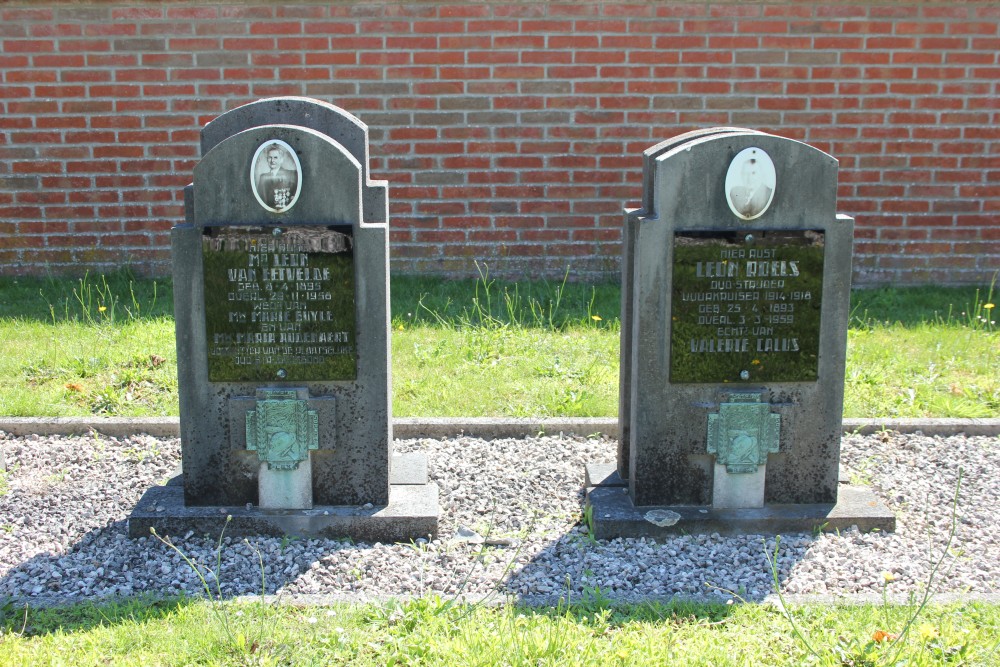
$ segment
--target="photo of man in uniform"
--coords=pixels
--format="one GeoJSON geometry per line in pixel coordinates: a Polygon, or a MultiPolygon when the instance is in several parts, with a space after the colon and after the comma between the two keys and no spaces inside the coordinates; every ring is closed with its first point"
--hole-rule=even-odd
{"type": "Polygon", "coordinates": [[[299,175],[296,169],[287,168],[286,164],[295,164],[291,161],[287,150],[277,143],[272,143],[265,148],[262,157],[266,165],[266,170],[258,174],[256,184],[257,195],[264,205],[278,211],[282,210],[291,205],[297,192],[299,175]]]}
{"type": "Polygon", "coordinates": [[[750,148],[737,155],[730,167],[726,182],[729,205],[733,211],[743,218],[749,220],[760,216],[768,207],[771,202],[775,184],[774,169],[769,157],[761,149],[750,148]]]}
{"type": "Polygon", "coordinates": [[[759,215],[770,201],[772,189],[762,182],[758,176],[755,158],[748,158],[741,167],[741,185],[731,188],[730,195],[734,207],[746,218],[751,218],[759,215]]]}

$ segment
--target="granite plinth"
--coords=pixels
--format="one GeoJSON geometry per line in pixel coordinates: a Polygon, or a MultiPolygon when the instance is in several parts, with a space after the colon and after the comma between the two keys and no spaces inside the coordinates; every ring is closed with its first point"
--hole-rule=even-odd
{"type": "Polygon", "coordinates": [[[717,533],[721,535],[754,534],[781,534],[818,531],[829,532],[846,530],[854,526],[863,532],[880,531],[890,532],[895,530],[895,516],[869,488],[848,483],[842,479],[838,485],[837,503],[797,504],[768,504],[761,508],[724,509],[707,506],[635,506],[628,494],[628,486],[615,469],[615,464],[589,464],[586,468],[587,504],[591,509],[595,539],[610,539],[621,537],[660,537],[676,534],[698,534],[717,533]]]}
{"type": "Polygon", "coordinates": [[[190,531],[197,535],[218,536],[224,528],[229,536],[290,536],[334,539],[347,538],[367,542],[407,542],[418,538],[437,537],[440,512],[438,485],[427,482],[427,462],[424,454],[413,453],[393,456],[388,505],[377,506],[318,506],[305,510],[268,510],[250,506],[185,506],[182,476],[176,476],[163,486],[153,487],[146,491],[129,517],[128,525],[129,537],[136,538],[149,536],[151,527],[160,535],[182,536],[190,531]]]}

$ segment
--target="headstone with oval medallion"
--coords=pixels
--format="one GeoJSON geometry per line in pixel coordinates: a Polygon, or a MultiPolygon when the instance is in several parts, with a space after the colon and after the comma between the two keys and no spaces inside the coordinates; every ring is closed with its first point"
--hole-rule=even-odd
{"type": "Polygon", "coordinates": [[[650,148],[644,155],[643,208],[626,211],[624,231],[619,451],[617,463],[588,465],[588,497],[598,537],[654,535],[666,532],[774,532],[849,527],[893,529],[892,515],[865,490],[841,483],[839,463],[854,220],[836,213],[838,160],[799,141],[739,128],[714,128],[684,134],[650,148]]]}
{"type": "Polygon", "coordinates": [[[232,517],[226,533],[270,533],[380,540],[406,540],[437,533],[437,488],[426,480],[426,462],[418,455],[392,456],[387,183],[369,179],[367,127],[351,114],[332,105],[304,98],[274,98],[239,107],[210,122],[202,132],[202,160],[195,166],[193,183],[185,189],[186,221],[173,229],[172,239],[183,474],[174,484],[150,490],[129,521],[132,535],[185,531],[218,532],[220,518],[232,517]]]}

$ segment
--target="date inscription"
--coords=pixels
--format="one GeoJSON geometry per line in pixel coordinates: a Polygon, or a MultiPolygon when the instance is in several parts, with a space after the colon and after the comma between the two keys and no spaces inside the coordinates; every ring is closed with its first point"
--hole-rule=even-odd
{"type": "Polygon", "coordinates": [[[208,229],[202,243],[209,381],[217,382],[262,381],[335,381],[356,379],[355,315],[352,237],[320,226],[274,228],[233,226],[208,229]]]}
{"type": "Polygon", "coordinates": [[[813,381],[817,379],[824,248],[824,236],[822,231],[755,230],[747,233],[677,232],[674,238],[674,251],[670,349],[670,380],[676,383],[793,381],[813,381]]]}

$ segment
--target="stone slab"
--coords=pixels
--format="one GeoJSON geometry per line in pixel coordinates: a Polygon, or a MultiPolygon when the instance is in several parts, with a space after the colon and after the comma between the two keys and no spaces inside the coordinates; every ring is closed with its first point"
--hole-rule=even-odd
{"type": "Polygon", "coordinates": [[[218,536],[224,528],[227,536],[290,536],[333,539],[350,538],[356,541],[391,543],[437,536],[440,513],[438,485],[430,484],[390,485],[389,505],[366,508],[362,506],[315,506],[309,510],[266,510],[242,507],[185,506],[182,486],[171,484],[153,487],[146,491],[128,519],[129,537],[136,538],[148,536],[152,527],[160,535],[182,536],[191,531],[198,535],[218,536]],[[233,517],[227,526],[227,516],[233,517]]]}
{"type": "Polygon", "coordinates": [[[380,222],[388,219],[387,181],[370,181],[369,166],[369,141],[367,125],[340,107],[314,99],[290,96],[254,101],[226,112],[207,125],[201,132],[201,154],[205,154],[221,142],[246,128],[277,124],[304,127],[325,134],[343,146],[361,166],[363,178],[362,189],[364,222],[380,222]]]}
{"type": "MultiPolygon", "coordinates": [[[[762,508],[720,509],[709,507],[685,506],[634,507],[624,484],[592,486],[587,489],[587,505],[592,508],[595,539],[613,539],[617,537],[647,537],[654,538],[677,534],[704,534],[717,533],[721,535],[754,534],[766,535],[821,531],[830,532],[846,530],[853,526],[864,532],[879,531],[891,532],[895,530],[895,516],[869,488],[840,483],[837,504],[807,504],[767,505],[762,508]]],[[[601,468],[588,467],[588,476],[593,472],[596,476],[601,468]]]]}
{"type": "Polygon", "coordinates": [[[631,280],[623,309],[632,308],[629,322],[631,355],[623,354],[623,370],[630,358],[628,406],[620,405],[621,431],[630,449],[619,453],[618,467],[637,505],[712,505],[714,441],[708,437],[713,416],[723,415],[727,407],[752,400],[782,421],[776,447],[753,420],[747,438],[768,444],[766,501],[773,504],[815,504],[836,502],[853,220],[836,214],[837,161],[832,157],[800,142],[758,133],[723,130],[689,140],[655,156],[654,209],[635,219],[626,216],[624,227],[632,231],[624,251],[633,250],[631,280]],[[757,161],[779,175],[777,184],[768,182],[761,167],[754,185],[729,185],[731,171],[757,161]],[[747,190],[770,197],[753,216],[736,213],[734,192],[747,190]],[[705,354],[719,341],[707,332],[713,323],[736,329],[725,355],[705,354]],[[715,370],[713,364],[738,352],[742,363],[715,370]],[[761,280],[760,258],[770,258],[767,275],[781,280],[761,280]],[[756,159],[738,157],[756,150],[756,159]]]}
{"type": "MultiPolygon", "coordinates": [[[[614,462],[608,463],[589,463],[585,465],[585,485],[587,488],[595,486],[612,487],[622,487],[627,486],[626,481],[622,479],[614,462]]],[[[850,478],[849,472],[841,466],[839,477],[840,484],[849,484],[850,478]]]]}

